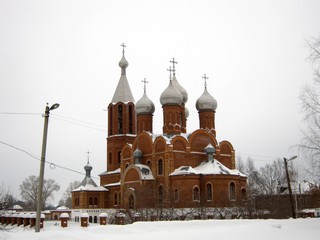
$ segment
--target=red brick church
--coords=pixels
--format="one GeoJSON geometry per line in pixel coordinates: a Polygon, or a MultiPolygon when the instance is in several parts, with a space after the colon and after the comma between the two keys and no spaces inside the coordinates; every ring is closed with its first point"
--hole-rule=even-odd
{"type": "Polygon", "coordinates": [[[153,114],[155,110],[154,104],[147,94],[145,85],[143,95],[136,103],[127,80],[126,70],[129,64],[125,57],[123,44],[123,55],[119,63],[121,74],[118,84],[108,108],[107,164],[106,171],[100,174],[100,187],[92,180],[90,173],[92,168],[89,163],[85,166],[86,176],[79,188],[72,192],[72,209],[76,212],[99,212],[103,209],[122,209],[163,208],[232,207],[245,200],[246,192],[246,176],[242,174],[236,169],[235,160],[235,151],[231,143],[227,141],[218,142],[216,138],[215,118],[217,102],[208,90],[205,77],[204,91],[195,104],[198,111],[199,123],[199,129],[188,134],[187,129],[188,110],[185,105],[188,99],[188,93],[177,81],[174,58],[171,62],[170,75],[167,88],[160,94],[160,101],[163,111],[163,120],[162,133],[158,134],[153,132],[153,114]]]}

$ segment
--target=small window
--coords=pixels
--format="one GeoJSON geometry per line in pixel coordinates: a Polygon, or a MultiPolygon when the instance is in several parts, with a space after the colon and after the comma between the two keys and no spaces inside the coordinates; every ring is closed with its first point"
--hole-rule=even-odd
{"type": "Polygon", "coordinates": [[[179,202],[179,191],[180,190],[176,189],[175,188],[174,195],[175,202],[179,202]]]}
{"type": "Polygon", "coordinates": [[[234,182],[231,182],[229,186],[229,190],[230,200],[235,200],[236,199],[235,192],[235,186],[234,182]]]}
{"type": "Polygon", "coordinates": [[[207,183],[206,187],[207,193],[207,201],[212,201],[212,184],[211,183],[207,183]]]}
{"type": "Polygon", "coordinates": [[[93,204],[93,198],[91,196],[89,199],[89,205],[92,206],[93,204]]]}
{"type": "Polygon", "coordinates": [[[98,204],[98,198],[96,196],[94,199],[94,205],[97,206],[98,204]]]}
{"type": "Polygon", "coordinates": [[[193,189],[193,201],[200,201],[200,191],[198,186],[195,186],[193,189]]]}
{"type": "Polygon", "coordinates": [[[164,160],[160,159],[158,161],[158,175],[163,175],[163,161],[164,160]]]}

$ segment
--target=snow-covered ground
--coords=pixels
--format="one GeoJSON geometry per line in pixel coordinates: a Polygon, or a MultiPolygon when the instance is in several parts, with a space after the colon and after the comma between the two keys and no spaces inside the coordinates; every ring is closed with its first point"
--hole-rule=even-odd
{"type": "Polygon", "coordinates": [[[18,227],[13,228],[10,230],[0,230],[0,240],[11,240],[16,239],[31,240],[49,240],[53,239],[66,240],[107,240],[127,239],[134,240],[162,240],[166,239],[189,240],[201,239],[232,240],[230,239],[239,240],[243,239],[248,240],[281,240],[288,239],[292,240],[311,239],[319,239],[320,235],[320,218],[310,218],[308,219],[270,220],[206,220],[155,222],[138,222],[128,225],[111,225],[101,226],[96,224],[92,224],[86,228],[79,227],[79,223],[69,223],[69,227],[65,228],[61,228],[59,224],[55,226],[53,222],[46,222],[45,228],[39,233],[35,233],[33,229],[18,227]]]}

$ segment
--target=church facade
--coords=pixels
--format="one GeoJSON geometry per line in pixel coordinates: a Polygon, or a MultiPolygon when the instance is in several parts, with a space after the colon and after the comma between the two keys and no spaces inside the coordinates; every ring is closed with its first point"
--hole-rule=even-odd
{"type": "Polygon", "coordinates": [[[235,158],[235,151],[231,143],[227,141],[217,142],[216,135],[215,118],[217,102],[207,89],[206,79],[203,93],[194,104],[198,111],[199,123],[199,129],[188,134],[187,129],[188,110],[185,105],[188,100],[188,93],[177,81],[174,58],[170,70],[170,77],[167,88],[163,90],[160,99],[163,111],[163,120],[162,133],[158,134],[153,133],[153,114],[155,110],[154,104],[147,94],[145,85],[143,96],[135,103],[127,78],[126,69],[129,64],[125,57],[123,44],[123,53],[119,65],[121,69],[121,75],[113,97],[108,107],[108,122],[106,171],[100,174],[100,186],[94,183],[90,175],[91,168],[89,161],[85,168],[86,176],[80,187],[72,192],[72,209],[76,211],[82,209],[103,211],[100,209],[130,209],[153,208],[193,208],[206,207],[210,208],[225,207],[233,207],[240,203],[245,201],[246,191],[246,177],[236,169],[235,158]]]}

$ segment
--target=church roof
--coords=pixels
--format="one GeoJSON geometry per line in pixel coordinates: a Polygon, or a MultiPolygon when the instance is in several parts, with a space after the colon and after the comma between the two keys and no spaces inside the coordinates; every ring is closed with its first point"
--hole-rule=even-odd
{"type": "Polygon", "coordinates": [[[112,103],[122,102],[126,103],[127,102],[135,102],[134,98],[132,94],[131,89],[128,82],[126,75],[126,69],[128,66],[129,65],[124,55],[124,51],[123,50],[123,55],[121,61],[120,59],[119,65],[121,69],[121,76],[114,94],[112,99],[112,103]]]}
{"type": "Polygon", "coordinates": [[[88,184],[84,186],[80,186],[76,189],[72,190],[72,192],[83,191],[108,191],[107,189],[101,186],[95,186],[88,184]]]}
{"type": "Polygon", "coordinates": [[[207,175],[234,175],[241,176],[245,177],[246,176],[239,171],[235,169],[230,169],[225,166],[217,160],[215,159],[216,160],[202,162],[201,164],[196,167],[186,166],[182,166],[174,170],[175,171],[170,174],[170,176],[185,175],[191,174],[200,175],[198,174],[207,175]]]}
{"type": "MultiPolygon", "coordinates": [[[[88,156],[88,161],[84,168],[86,172],[86,175],[82,182],[80,183],[79,187],[73,190],[72,192],[81,191],[109,191],[103,187],[97,185],[93,179],[92,180],[91,173],[92,167],[89,162],[89,158],[88,156]]],[[[89,155],[89,152],[88,153],[89,155]]]]}
{"type": "Polygon", "coordinates": [[[134,164],[140,171],[142,180],[154,180],[154,178],[152,174],[152,171],[150,169],[147,165],[139,164],[134,164]]]}

